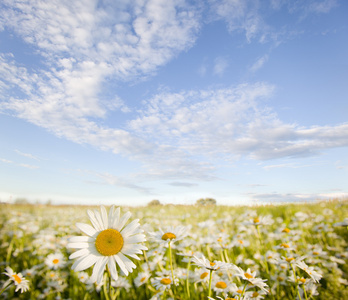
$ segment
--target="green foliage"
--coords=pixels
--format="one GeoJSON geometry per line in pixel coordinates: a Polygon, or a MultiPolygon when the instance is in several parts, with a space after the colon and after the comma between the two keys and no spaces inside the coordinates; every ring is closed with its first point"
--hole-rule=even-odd
{"type": "Polygon", "coordinates": [[[217,204],[216,200],[212,198],[201,198],[196,201],[196,205],[201,206],[212,206],[217,204]]]}

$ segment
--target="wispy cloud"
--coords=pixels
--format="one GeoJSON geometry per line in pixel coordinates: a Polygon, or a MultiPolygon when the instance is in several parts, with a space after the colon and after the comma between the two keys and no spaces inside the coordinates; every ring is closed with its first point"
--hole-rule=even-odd
{"type": "Polygon", "coordinates": [[[252,72],[255,72],[259,70],[259,69],[263,67],[263,66],[267,61],[269,57],[269,56],[270,55],[266,54],[264,55],[257,60],[250,68],[251,73],[252,72]]]}
{"type": "Polygon", "coordinates": [[[228,68],[229,64],[228,59],[225,57],[217,57],[214,61],[213,74],[215,75],[222,76],[227,68],[228,68]]]}
{"type": "Polygon", "coordinates": [[[33,169],[39,169],[40,167],[39,166],[27,164],[22,163],[17,165],[24,168],[33,169]]]}
{"type": "Polygon", "coordinates": [[[16,153],[22,156],[35,160],[39,161],[41,160],[37,157],[29,153],[24,153],[16,149],[17,150],[14,150],[16,153]]]}
{"type": "Polygon", "coordinates": [[[1,158],[0,157],[0,161],[4,163],[13,163],[13,162],[7,159],[1,158]]]}

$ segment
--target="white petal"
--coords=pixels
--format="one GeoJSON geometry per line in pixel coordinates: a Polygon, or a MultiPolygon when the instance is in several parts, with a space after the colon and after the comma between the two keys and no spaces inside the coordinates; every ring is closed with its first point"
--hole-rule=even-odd
{"type": "Polygon", "coordinates": [[[73,269],[78,272],[89,268],[90,267],[98,260],[98,257],[93,255],[86,255],[76,260],[72,266],[72,270],[73,269]]]}
{"type": "Polygon", "coordinates": [[[91,226],[87,224],[83,223],[76,223],[76,225],[78,228],[80,230],[84,233],[92,237],[97,231],[91,226]]]}
{"type": "Polygon", "coordinates": [[[108,260],[108,258],[107,256],[103,256],[99,258],[99,259],[96,263],[93,269],[93,273],[92,274],[91,279],[93,282],[97,282],[97,284],[101,283],[106,264],[108,260]]]}
{"type": "Polygon", "coordinates": [[[140,226],[139,221],[139,219],[136,219],[134,220],[130,223],[123,229],[122,229],[121,233],[123,236],[132,235],[134,231],[135,230],[140,226]]]}
{"type": "Polygon", "coordinates": [[[123,227],[126,223],[130,217],[131,215],[132,214],[128,211],[129,212],[125,213],[119,221],[115,229],[119,231],[121,231],[123,227]]]}
{"type": "Polygon", "coordinates": [[[87,210],[87,213],[92,224],[94,228],[98,231],[99,231],[103,230],[96,218],[93,211],[91,210],[87,210]]]}
{"type": "Polygon", "coordinates": [[[127,257],[120,252],[117,254],[121,260],[122,259],[123,263],[124,261],[125,266],[129,272],[133,272],[131,271],[136,268],[136,265],[127,257]]]}
{"type": "Polygon", "coordinates": [[[88,242],[93,242],[94,240],[94,239],[88,236],[74,236],[70,238],[69,237],[68,242],[71,243],[88,242]]]}
{"type": "Polygon", "coordinates": [[[109,268],[112,279],[116,281],[118,279],[118,275],[116,267],[115,259],[114,256],[110,256],[108,262],[108,268],[109,268]]]}
{"type": "Polygon", "coordinates": [[[104,228],[105,229],[109,228],[108,225],[108,221],[107,212],[104,206],[102,206],[100,207],[101,211],[101,217],[104,228]]]}
{"type": "Polygon", "coordinates": [[[122,271],[125,275],[126,276],[128,276],[128,272],[126,267],[123,261],[120,257],[119,255],[122,253],[120,251],[118,254],[114,255],[114,257],[117,263],[122,271]]]}
{"type": "Polygon", "coordinates": [[[130,237],[124,237],[124,242],[125,244],[132,243],[138,243],[146,241],[145,235],[141,234],[137,234],[139,235],[135,235],[130,237]]]}
{"type": "Polygon", "coordinates": [[[78,243],[69,243],[67,244],[67,248],[71,248],[78,249],[87,248],[91,245],[89,243],[85,243],[82,242],[78,243]]]}
{"type": "Polygon", "coordinates": [[[98,210],[94,210],[94,214],[97,221],[98,222],[101,229],[102,230],[108,229],[104,226],[104,225],[100,212],[98,210]]]}
{"type": "Polygon", "coordinates": [[[69,256],[69,259],[74,259],[79,257],[84,256],[90,253],[90,252],[88,248],[84,248],[82,249],[81,249],[73,253],[69,256]]]}
{"type": "Polygon", "coordinates": [[[118,207],[113,214],[112,219],[109,224],[111,225],[111,228],[116,229],[117,226],[119,222],[120,218],[120,208],[118,207]]]}

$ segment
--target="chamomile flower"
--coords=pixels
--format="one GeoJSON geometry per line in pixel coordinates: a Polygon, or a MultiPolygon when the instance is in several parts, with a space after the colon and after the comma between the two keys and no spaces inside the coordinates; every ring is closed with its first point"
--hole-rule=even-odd
{"type": "Polygon", "coordinates": [[[201,258],[199,258],[194,255],[192,261],[192,263],[198,266],[199,267],[204,268],[211,271],[221,270],[226,269],[230,269],[234,267],[234,265],[230,263],[226,263],[221,261],[218,261],[210,262],[202,253],[201,258]]]}
{"type": "Polygon", "coordinates": [[[315,271],[313,267],[309,267],[304,261],[300,261],[294,264],[294,265],[303,270],[316,282],[320,282],[319,281],[322,277],[323,276],[316,271],[315,271]]]}
{"type": "Polygon", "coordinates": [[[167,289],[170,289],[173,283],[172,276],[168,273],[157,272],[157,275],[160,275],[150,279],[152,284],[156,289],[157,290],[163,291],[167,289]]]}
{"type": "Polygon", "coordinates": [[[15,291],[16,293],[19,289],[21,293],[26,292],[28,289],[29,291],[29,281],[23,277],[24,276],[20,273],[15,273],[12,268],[8,266],[8,267],[5,268],[6,272],[2,273],[9,277],[9,281],[5,282],[4,286],[8,286],[12,283],[14,283],[16,287],[15,291]]]}
{"type": "Polygon", "coordinates": [[[138,287],[146,283],[151,276],[151,274],[149,272],[145,271],[143,272],[139,272],[137,276],[134,280],[134,284],[138,287]]]}
{"type": "Polygon", "coordinates": [[[138,260],[141,259],[135,254],[140,254],[148,248],[141,244],[145,240],[145,236],[140,228],[139,219],[134,220],[126,226],[125,225],[132,214],[128,212],[121,217],[120,214],[120,208],[111,207],[108,215],[105,207],[101,206],[101,210],[86,211],[93,226],[82,223],[77,223],[76,226],[88,236],[75,236],[70,238],[67,247],[79,250],[70,255],[69,259],[77,259],[71,267],[76,271],[80,271],[85,270],[94,265],[93,272],[91,276],[91,282],[101,283],[106,265],[108,266],[112,279],[116,281],[118,278],[117,265],[126,276],[137,267],[127,256],[131,257],[138,260]]]}
{"type": "Polygon", "coordinates": [[[59,253],[50,254],[46,257],[45,262],[46,265],[51,269],[57,270],[58,269],[65,266],[66,262],[64,257],[63,254],[58,252],[59,253]]]}
{"type": "Polygon", "coordinates": [[[159,231],[155,232],[151,232],[149,233],[151,237],[154,241],[159,243],[162,245],[168,245],[169,241],[173,243],[180,240],[184,238],[188,235],[188,227],[184,226],[179,226],[175,227],[173,226],[169,226],[163,229],[159,227],[159,231]]]}

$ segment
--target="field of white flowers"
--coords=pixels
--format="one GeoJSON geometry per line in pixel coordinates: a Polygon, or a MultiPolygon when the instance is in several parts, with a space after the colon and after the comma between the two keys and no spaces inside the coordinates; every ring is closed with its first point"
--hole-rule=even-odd
{"type": "Polygon", "coordinates": [[[294,204],[275,206],[241,207],[211,206],[207,207],[183,206],[111,207],[86,207],[66,206],[0,205],[0,299],[139,299],[300,299],[348,299],[348,229],[348,200],[337,200],[312,204],[294,204]]]}

